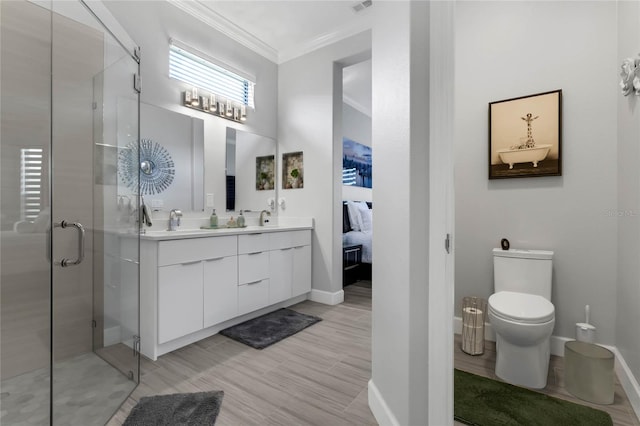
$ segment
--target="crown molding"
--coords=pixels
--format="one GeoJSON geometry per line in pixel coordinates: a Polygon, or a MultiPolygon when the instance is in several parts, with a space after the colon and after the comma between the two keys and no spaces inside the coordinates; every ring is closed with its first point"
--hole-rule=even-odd
{"type": "Polygon", "coordinates": [[[216,12],[206,5],[205,1],[199,0],[165,0],[169,3],[187,13],[256,53],[275,63],[280,64],[304,55],[318,49],[329,45],[346,38],[371,29],[371,23],[367,20],[360,20],[355,23],[320,35],[312,39],[281,51],[277,50],[226,18],[216,12]]]}
{"type": "Polygon", "coordinates": [[[208,7],[202,1],[184,0],[165,0],[169,3],[194,17],[237,42],[257,53],[269,60],[278,64],[278,52],[272,47],[208,7]]]}
{"type": "Polygon", "coordinates": [[[287,49],[280,51],[278,56],[279,64],[286,62],[337,42],[347,38],[371,29],[371,22],[367,20],[361,20],[354,23],[320,35],[310,40],[287,49]]]}
{"type": "Polygon", "coordinates": [[[348,96],[343,93],[343,102],[346,104],[350,106],[359,112],[369,117],[370,118],[372,117],[372,113],[371,108],[368,108],[360,103],[356,101],[352,98],[348,96]]]}

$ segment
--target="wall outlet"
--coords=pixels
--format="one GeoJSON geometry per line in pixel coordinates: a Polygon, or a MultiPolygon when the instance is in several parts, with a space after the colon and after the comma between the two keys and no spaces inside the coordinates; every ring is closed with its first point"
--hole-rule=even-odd
{"type": "Polygon", "coordinates": [[[206,196],[206,207],[210,207],[210,208],[214,207],[214,194],[212,193],[207,193],[206,196]]]}

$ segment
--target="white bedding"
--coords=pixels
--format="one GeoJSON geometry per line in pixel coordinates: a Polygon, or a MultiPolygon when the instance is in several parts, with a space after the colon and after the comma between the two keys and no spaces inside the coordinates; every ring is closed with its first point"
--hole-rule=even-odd
{"type": "Polygon", "coordinates": [[[343,245],[357,245],[361,244],[363,246],[362,251],[362,263],[372,263],[372,231],[350,231],[343,234],[343,245]]]}

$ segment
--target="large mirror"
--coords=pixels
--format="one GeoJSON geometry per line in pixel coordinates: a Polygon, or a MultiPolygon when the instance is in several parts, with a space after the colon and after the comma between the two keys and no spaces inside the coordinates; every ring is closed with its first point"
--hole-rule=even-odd
{"type": "Polygon", "coordinates": [[[264,209],[275,211],[276,195],[276,140],[267,137],[227,127],[226,133],[226,211],[247,210],[259,211],[264,209]]]}
{"type": "MultiPolygon", "coordinates": [[[[130,164],[122,170],[129,170],[129,174],[123,173],[120,177],[121,181],[126,184],[128,174],[135,177],[139,174],[141,190],[145,203],[154,210],[163,210],[180,209],[184,211],[204,211],[204,120],[147,104],[140,103],[140,128],[140,149],[121,153],[122,161],[130,164]]],[[[137,178],[132,180],[137,184],[137,178]]]]}

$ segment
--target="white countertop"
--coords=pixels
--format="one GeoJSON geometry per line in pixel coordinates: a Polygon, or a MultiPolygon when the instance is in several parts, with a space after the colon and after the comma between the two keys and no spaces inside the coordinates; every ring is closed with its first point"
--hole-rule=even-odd
{"type": "Polygon", "coordinates": [[[254,234],[263,233],[313,229],[312,222],[301,221],[300,223],[295,223],[259,226],[260,225],[250,225],[243,228],[218,228],[214,229],[186,228],[179,228],[175,231],[161,230],[147,230],[139,236],[141,240],[169,240],[210,237],[214,236],[231,235],[254,234]]]}

